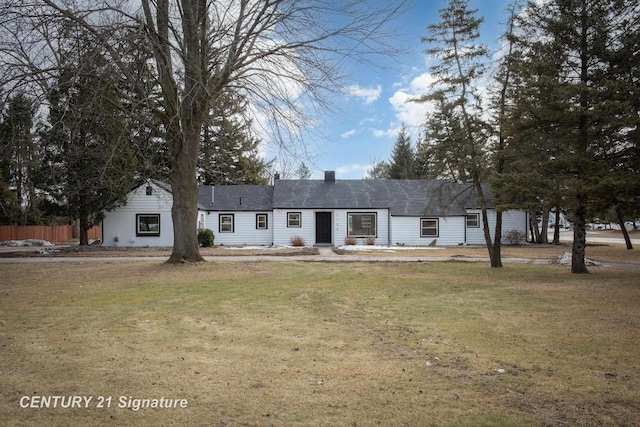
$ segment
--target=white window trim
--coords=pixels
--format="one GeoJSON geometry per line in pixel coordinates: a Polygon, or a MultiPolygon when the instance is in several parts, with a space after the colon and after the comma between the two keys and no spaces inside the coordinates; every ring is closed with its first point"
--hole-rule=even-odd
{"type": "Polygon", "coordinates": [[[302,226],[302,217],[301,212],[287,212],[287,228],[301,228],[302,226]],[[292,226],[292,216],[293,215],[297,215],[298,217],[297,222],[297,226],[294,222],[292,226]]]}
{"type": "MultiPolygon", "coordinates": [[[[429,238],[439,237],[439,218],[421,218],[420,221],[420,237],[429,238]],[[424,234],[423,232],[425,228],[423,225],[423,221],[435,221],[435,234],[424,234]]],[[[429,229],[433,229],[433,227],[429,227],[429,229]]]]}
{"type": "Polygon", "coordinates": [[[218,219],[219,225],[219,233],[234,233],[235,223],[235,221],[234,214],[220,214],[218,219]],[[230,220],[231,230],[223,230],[223,218],[230,218],[230,220]]]}
{"type": "Polygon", "coordinates": [[[258,213],[260,214],[256,214],[256,229],[259,230],[267,230],[268,228],[268,214],[266,213],[258,213]],[[261,224],[260,217],[264,217],[264,226],[260,226],[261,224]]]}
{"type": "Polygon", "coordinates": [[[347,236],[350,237],[356,237],[356,238],[360,237],[364,238],[369,237],[377,237],[377,228],[378,224],[377,217],[377,212],[347,212],[347,236]],[[375,222],[374,227],[373,234],[366,234],[368,235],[360,234],[352,234],[351,219],[353,215],[364,215],[373,216],[375,222]]]}
{"type": "Polygon", "coordinates": [[[480,228],[480,214],[478,213],[470,213],[472,214],[467,214],[465,218],[466,227],[469,228],[480,228]],[[469,225],[469,217],[475,217],[476,219],[476,225],[469,225]]]}

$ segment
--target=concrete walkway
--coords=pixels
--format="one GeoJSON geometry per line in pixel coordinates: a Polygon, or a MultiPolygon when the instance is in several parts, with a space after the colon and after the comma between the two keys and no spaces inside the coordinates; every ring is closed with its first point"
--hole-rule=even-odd
{"type": "MultiPolygon", "coordinates": [[[[264,255],[210,256],[205,256],[204,259],[209,262],[340,262],[344,263],[367,262],[489,262],[488,257],[463,257],[455,256],[451,257],[441,256],[381,256],[357,254],[342,255],[335,253],[330,247],[321,247],[318,255],[294,255],[288,256],[280,255],[276,256],[264,255]]],[[[129,262],[163,262],[167,257],[151,256],[44,256],[0,257],[0,264],[19,263],[83,263],[104,262],[108,263],[129,262]]],[[[526,263],[546,265],[551,264],[551,260],[541,259],[507,258],[503,258],[503,263],[526,263]]]]}
{"type": "MultiPolygon", "coordinates": [[[[203,258],[209,262],[339,262],[343,263],[370,262],[382,263],[387,262],[470,262],[489,263],[489,257],[436,256],[404,256],[400,255],[388,256],[381,256],[362,254],[354,254],[342,255],[338,254],[330,247],[318,247],[318,255],[280,255],[276,256],[266,255],[209,256],[203,258]]],[[[163,263],[167,258],[162,256],[42,256],[16,256],[0,257],[0,264],[57,263],[95,263],[146,262],[163,263]]],[[[503,258],[502,262],[506,264],[524,264],[547,265],[554,264],[554,261],[547,259],[503,258]]],[[[607,264],[601,266],[619,269],[632,270],[636,271],[640,270],[640,264],[607,264]]],[[[0,252],[33,252],[36,248],[0,248],[0,252]]]]}

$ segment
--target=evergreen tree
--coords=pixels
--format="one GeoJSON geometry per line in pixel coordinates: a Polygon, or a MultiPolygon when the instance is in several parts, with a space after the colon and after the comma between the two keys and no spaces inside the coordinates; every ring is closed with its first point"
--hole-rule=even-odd
{"type": "Polygon", "coordinates": [[[415,154],[412,147],[411,138],[403,124],[401,129],[398,134],[393,150],[391,159],[389,161],[389,179],[411,179],[416,177],[415,170],[415,154]]]}
{"type": "Polygon", "coordinates": [[[429,36],[423,38],[423,42],[429,44],[426,54],[438,60],[431,70],[435,83],[431,92],[417,99],[416,102],[434,102],[435,112],[428,116],[426,126],[429,131],[428,136],[432,143],[436,159],[439,157],[447,161],[446,171],[456,175],[459,180],[467,181],[473,189],[481,209],[484,236],[491,262],[491,267],[502,267],[500,252],[495,250],[489,227],[487,209],[488,203],[483,184],[488,179],[488,149],[487,142],[490,137],[490,126],[483,119],[483,108],[480,97],[479,81],[484,75],[488,58],[488,49],[478,42],[480,26],[484,19],[477,16],[477,10],[468,9],[469,0],[450,0],[446,8],[440,10],[441,22],[428,26],[429,36]]]}
{"type": "Polygon", "coordinates": [[[81,33],[76,35],[76,43],[63,53],[65,66],[58,76],[56,86],[49,92],[49,127],[44,131],[43,144],[45,150],[42,180],[52,205],[80,223],[80,245],[88,245],[87,230],[100,221],[102,212],[112,208],[122,201],[133,185],[133,176],[135,169],[135,157],[130,145],[127,123],[124,119],[121,103],[121,93],[117,85],[117,75],[95,45],[86,42],[81,33]]]}
{"type": "MultiPolygon", "coordinates": [[[[637,32],[639,13],[636,2],[628,0],[553,0],[542,4],[530,3],[520,24],[524,31],[517,41],[522,54],[519,68],[524,85],[516,95],[517,105],[513,118],[518,127],[537,136],[529,142],[535,144],[533,150],[546,155],[543,165],[551,165],[559,188],[566,194],[574,227],[571,272],[576,273],[588,273],[585,263],[585,227],[589,200],[597,196],[599,186],[611,171],[611,158],[628,144],[629,130],[638,127],[638,115],[630,103],[629,93],[637,93],[637,79],[621,79],[611,58],[625,49],[626,60],[636,61],[632,66],[637,68],[638,49],[623,42],[625,34],[637,32]],[[545,150],[543,143],[555,148],[553,152],[545,150]]],[[[539,172],[544,176],[547,171],[543,169],[539,172]]]]}
{"type": "Polygon", "coordinates": [[[33,180],[33,176],[39,164],[40,154],[37,142],[33,134],[35,107],[34,102],[21,92],[10,98],[6,109],[0,117],[0,173],[5,181],[5,188],[14,190],[21,213],[19,217],[12,215],[13,221],[23,225],[38,222],[36,190],[33,180]]]}
{"type": "Polygon", "coordinates": [[[3,175],[3,170],[0,168],[0,225],[10,225],[19,223],[22,216],[21,208],[15,193],[10,188],[7,182],[3,175]]]}
{"type": "Polygon", "coordinates": [[[219,102],[211,112],[209,119],[205,124],[198,163],[199,182],[208,185],[252,184],[259,185],[268,184],[270,177],[267,162],[260,158],[259,151],[260,140],[254,137],[251,128],[251,122],[244,119],[241,113],[247,108],[246,103],[239,96],[228,95],[221,98],[219,102]]]}
{"type": "Polygon", "coordinates": [[[419,138],[416,144],[414,165],[415,177],[419,179],[436,178],[436,176],[432,176],[432,169],[434,161],[431,148],[425,136],[419,138]]]}

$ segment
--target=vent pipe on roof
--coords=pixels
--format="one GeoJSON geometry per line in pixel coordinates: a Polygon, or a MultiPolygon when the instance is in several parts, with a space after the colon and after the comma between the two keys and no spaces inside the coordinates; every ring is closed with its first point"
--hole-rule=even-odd
{"type": "Polygon", "coordinates": [[[280,174],[276,172],[274,175],[274,181],[279,180],[280,178],[280,174]]]}
{"type": "Polygon", "coordinates": [[[335,175],[335,171],[325,171],[325,183],[335,183],[336,180],[335,175]]]}
{"type": "Polygon", "coordinates": [[[211,188],[211,204],[214,204],[214,200],[215,200],[214,196],[215,188],[213,185],[211,188]]]}

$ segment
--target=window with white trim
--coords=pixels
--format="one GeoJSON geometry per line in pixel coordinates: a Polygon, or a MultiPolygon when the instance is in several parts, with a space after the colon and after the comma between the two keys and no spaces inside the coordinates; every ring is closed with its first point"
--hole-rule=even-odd
{"type": "Polygon", "coordinates": [[[377,213],[348,213],[348,237],[376,237],[377,231],[376,225],[377,213]]]}
{"type": "Polygon", "coordinates": [[[439,219],[435,218],[421,218],[420,223],[420,237],[439,237],[439,219]]]}
{"type": "Polygon", "coordinates": [[[256,214],[256,229],[264,230],[268,229],[268,215],[266,214],[256,214]]]}
{"type": "Polygon", "coordinates": [[[288,212],[287,215],[287,227],[290,228],[300,228],[301,226],[301,212],[288,212]]]}
{"type": "Polygon", "coordinates": [[[136,236],[160,236],[160,214],[136,214],[136,236]]]}
{"type": "Polygon", "coordinates": [[[466,227],[469,228],[479,228],[480,226],[479,214],[478,213],[474,213],[472,214],[467,214],[466,217],[466,227]]]}
{"type": "Polygon", "coordinates": [[[222,233],[233,233],[234,231],[234,215],[232,214],[223,214],[219,215],[219,232],[222,233]]]}

